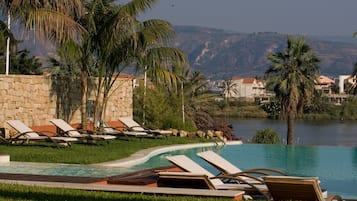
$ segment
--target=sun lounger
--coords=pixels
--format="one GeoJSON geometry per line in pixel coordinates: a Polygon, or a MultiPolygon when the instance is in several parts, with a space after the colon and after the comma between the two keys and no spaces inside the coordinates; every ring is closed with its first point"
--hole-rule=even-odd
{"type": "MultiPolygon", "coordinates": [[[[228,174],[233,175],[237,173],[241,173],[243,171],[242,170],[218,154],[213,151],[209,150],[204,152],[197,153],[197,155],[213,166],[217,168],[222,174],[228,174]]],[[[269,168],[256,168],[248,170],[263,173],[270,174],[283,175],[287,175],[286,173],[280,170],[269,168]]],[[[244,178],[244,176],[241,176],[245,179],[250,179],[248,178],[244,178]]]]}
{"type": "Polygon", "coordinates": [[[119,137],[119,136],[123,136],[127,137],[128,140],[130,138],[128,137],[133,137],[142,138],[147,136],[148,134],[146,132],[128,131],[119,130],[115,128],[110,126],[105,122],[103,122],[103,130],[100,132],[107,135],[113,135],[119,137]]]}
{"type": "Polygon", "coordinates": [[[343,199],[338,195],[332,195],[327,197],[327,192],[322,191],[319,184],[319,179],[316,177],[301,177],[279,176],[264,176],[263,179],[267,186],[269,190],[271,197],[274,201],[296,200],[309,201],[322,201],[327,200],[329,201],[334,200],[338,201],[343,199]]]}
{"type": "Polygon", "coordinates": [[[65,136],[76,138],[83,141],[84,140],[102,141],[105,140],[105,141],[110,140],[116,139],[116,137],[111,135],[105,135],[89,134],[81,133],[80,130],[78,130],[74,128],[69,124],[63,120],[61,119],[53,119],[49,121],[62,131],[65,136]]]}
{"type": "Polygon", "coordinates": [[[205,188],[219,190],[241,190],[245,191],[250,194],[257,195],[262,195],[266,197],[268,189],[264,184],[263,181],[243,171],[241,174],[246,176],[252,179],[256,179],[256,182],[252,183],[246,181],[238,177],[234,176],[226,175],[222,175],[217,177],[207,170],[189,158],[184,155],[178,155],[174,156],[167,156],[166,158],[172,163],[181,169],[186,172],[158,172],[159,177],[158,186],[175,187],[184,187],[201,188],[205,188]],[[236,183],[224,183],[221,179],[230,179],[236,181],[236,183]]]}
{"type": "Polygon", "coordinates": [[[122,117],[118,119],[127,127],[128,131],[145,132],[149,134],[158,135],[166,136],[171,135],[172,135],[172,131],[170,130],[151,129],[148,129],[143,127],[135,121],[130,117],[122,117]]]}
{"type": "Polygon", "coordinates": [[[19,141],[23,143],[27,143],[31,141],[51,141],[58,144],[59,143],[66,143],[64,144],[69,145],[73,142],[77,141],[77,139],[75,138],[67,137],[63,137],[53,136],[55,137],[50,136],[50,137],[46,135],[41,132],[38,132],[34,131],[19,120],[10,120],[6,122],[19,133],[18,134],[8,140],[9,142],[10,143],[19,141]]]}

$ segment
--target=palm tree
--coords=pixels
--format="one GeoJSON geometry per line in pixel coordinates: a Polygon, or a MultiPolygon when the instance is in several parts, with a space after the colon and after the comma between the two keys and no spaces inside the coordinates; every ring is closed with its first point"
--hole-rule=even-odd
{"type": "Polygon", "coordinates": [[[188,60],[187,57],[183,51],[177,48],[167,46],[169,41],[175,36],[175,33],[173,32],[171,24],[165,21],[161,20],[148,20],[140,24],[140,28],[137,34],[137,38],[139,39],[138,47],[135,54],[137,67],[142,70],[144,70],[144,82],[143,109],[143,124],[145,124],[146,118],[146,105],[145,101],[146,95],[146,84],[147,74],[151,80],[157,85],[164,85],[169,88],[175,88],[180,77],[172,72],[173,66],[174,65],[184,66],[188,64],[188,60]]]}
{"type": "MultiPolygon", "coordinates": [[[[230,116],[229,111],[229,98],[234,96],[238,94],[238,88],[237,90],[238,84],[231,79],[225,79],[220,87],[221,87],[223,96],[224,96],[225,100],[225,106],[227,107],[228,111],[228,117],[230,116]]],[[[225,119],[227,122],[227,113],[225,113],[225,119]]]]}
{"type": "Polygon", "coordinates": [[[103,94],[100,101],[98,97],[96,102],[102,106],[97,108],[95,117],[98,117],[101,121],[105,116],[105,109],[107,101],[110,95],[110,91],[121,72],[130,65],[136,65],[139,70],[148,70],[150,76],[157,82],[164,81],[167,83],[175,83],[175,78],[170,71],[170,67],[173,62],[178,63],[187,63],[186,55],[180,50],[176,48],[167,47],[168,42],[174,35],[171,24],[163,20],[149,20],[141,22],[137,20],[137,15],[151,7],[155,1],[151,0],[134,0],[126,4],[118,6],[113,6],[113,0],[108,0],[103,4],[92,4],[91,10],[94,10],[93,20],[96,28],[92,38],[95,49],[99,71],[99,85],[97,95],[103,94]]]}
{"type": "Polygon", "coordinates": [[[206,129],[212,127],[213,123],[213,120],[209,113],[207,108],[210,107],[210,102],[216,95],[212,93],[208,89],[207,84],[208,86],[208,81],[205,77],[201,72],[195,71],[192,74],[189,68],[182,74],[184,75],[183,80],[182,90],[182,94],[184,102],[183,104],[184,108],[184,115],[188,118],[186,119],[192,120],[195,124],[197,128],[202,129],[206,129]]]}
{"type": "Polygon", "coordinates": [[[223,81],[222,90],[223,95],[225,98],[227,104],[228,102],[228,98],[234,96],[232,95],[236,95],[238,92],[237,86],[238,86],[236,82],[235,82],[231,79],[226,79],[223,81]]]}
{"type": "MultiPolygon", "coordinates": [[[[5,65],[9,65],[9,59],[8,57],[11,51],[12,55],[15,52],[18,44],[20,42],[16,40],[13,34],[6,23],[0,20],[0,54],[1,56],[4,55],[4,65],[0,61],[1,65],[1,68],[4,66],[4,71],[6,74],[9,71],[8,66],[6,68],[5,65]],[[6,58],[5,56],[6,54],[6,58]]],[[[2,68],[0,71],[1,72],[2,72],[2,68]]]]}
{"type": "MultiPolygon", "coordinates": [[[[34,1],[12,0],[2,0],[0,3],[0,8],[4,14],[11,14],[13,21],[17,21],[24,25],[27,30],[34,30],[36,36],[48,39],[54,42],[58,45],[60,45],[69,41],[76,41],[81,42],[83,37],[88,34],[78,21],[85,15],[84,5],[82,0],[54,0],[34,1]]],[[[85,95],[82,93],[82,99],[85,100],[85,95]]]]}
{"type": "Polygon", "coordinates": [[[57,42],[63,42],[69,39],[80,39],[85,31],[85,29],[76,21],[79,19],[85,14],[82,0],[53,0],[35,1],[13,0],[2,0],[0,3],[0,7],[3,13],[7,15],[9,13],[11,14],[14,21],[18,21],[22,24],[29,30],[35,30],[37,34],[57,42]]]}
{"type": "Polygon", "coordinates": [[[283,111],[283,117],[287,119],[287,144],[294,144],[294,123],[298,114],[302,112],[303,105],[307,102],[310,101],[314,91],[314,82],[319,69],[317,64],[319,60],[311,50],[303,38],[298,38],[288,37],[287,42],[287,47],[283,52],[273,53],[267,56],[267,59],[273,63],[266,72],[268,78],[267,87],[274,91],[283,111]]]}
{"type": "MultiPolygon", "coordinates": [[[[78,62],[82,69],[82,126],[86,128],[85,107],[87,90],[88,64],[87,58],[95,57],[97,61],[96,65],[99,70],[99,76],[98,97],[102,92],[104,86],[104,102],[109,95],[108,93],[119,73],[124,68],[133,63],[139,42],[136,34],[139,27],[150,25],[154,28],[155,23],[141,23],[136,20],[137,15],[151,7],[158,0],[133,0],[123,5],[115,5],[116,1],[112,0],[94,0],[90,1],[72,0],[22,1],[18,0],[0,1],[0,6],[4,11],[9,12],[29,29],[33,28],[38,35],[45,36],[60,44],[70,41],[76,41],[81,51],[81,57],[78,62]],[[114,79],[111,78],[116,74],[114,79]]],[[[166,33],[160,29],[150,28],[158,36],[164,37],[166,33]]]]}

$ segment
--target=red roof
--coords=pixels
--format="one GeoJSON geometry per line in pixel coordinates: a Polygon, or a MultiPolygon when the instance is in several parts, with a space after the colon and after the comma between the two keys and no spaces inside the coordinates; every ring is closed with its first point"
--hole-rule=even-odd
{"type": "Polygon", "coordinates": [[[254,78],[244,78],[243,81],[244,84],[253,84],[256,79],[254,78]]]}

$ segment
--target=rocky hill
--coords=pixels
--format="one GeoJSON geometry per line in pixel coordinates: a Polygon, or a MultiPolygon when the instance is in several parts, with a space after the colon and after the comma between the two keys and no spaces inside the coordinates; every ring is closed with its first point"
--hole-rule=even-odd
{"type": "MultiPolygon", "coordinates": [[[[281,51],[286,48],[287,35],[277,33],[267,32],[253,33],[249,34],[245,33],[235,33],[222,30],[208,28],[187,26],[174,26],[177,37],[173,45],[180,48],[185,51],[189,58],[191,67],[204,73],[209,79],[222,79],[234,76],[248,77],[249,76],[262,76],[270,63],[266,58],[269,53],[281,51]]],[[[337,76],[343,74],[351,74],[354,65],[357,61],[357,43],[352,43],[331,41],[305,36],[304,38],[321,61],[319,65],[322,74],[330,76],[337,76]]]]}

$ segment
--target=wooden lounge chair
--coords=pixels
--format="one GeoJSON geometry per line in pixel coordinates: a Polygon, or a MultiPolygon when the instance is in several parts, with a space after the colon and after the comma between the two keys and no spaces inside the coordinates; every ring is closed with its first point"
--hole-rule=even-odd
{"type": "Polygon", "coordinates": [[[274,201],[299,200],[304,201],[328,201],[335,200],[339,201],[343,199],[338,195],[332,195],[327,197],[327,192],[323,192],[320,187],[319,183],[319,179],[316,177],[301,177],[279,176],[264,176],[263,179],[267,186],[269,190],[271,197],[274,201]]]}
{"type": "MultiPolygon", "coordinates": [[[[77,139],[76,138],[66,137],[53,136],[48,136],[41,132],[34,131],[19,120],[10,120],[6,122],[19,133],[13,137],[7,140],[10,144],[14,142],[17,142],[28,143],[31,141],[51,141],[58,144],[59,143],[63,143],[67,145],[69,145],[73,142],[77,141],[77,139]]],[[[49,133],[51,132],[47,131],[45,131],[49,133]]]]}
{"type": "Polygon", "coordinates": [[[248,182],[238,177],[234,176],[226,175],[216,176],[189,158],[184,155],[177,155],[175,156],[167,156],[166,158],[172,163],[178,167],[185,172],[163,172],[165,171],[158,172],[159,177],[158,182],[158,186],[174,187],[205,188],[219,190],[241,190],[246,192],[252,195],[261,195],[267,198],[268,192],[268,188],[264,185],[263,181],[253,176],[248,173],[242,172],[237,175],[244,175],[249,178],[257,180],[254,183],[248,182]],[[224,183],[221,179],[228,179],[236,181],[236,183],[224,183]]]}
{"type": "MultiPolygon", "coordinates": [[[[243,171],[242,170],[218,154],[213,151],[209,150],[204,152],[197,153],[198,156],[203,159],[210,164],[218,169],[221,173],[222,174],[228,174],[233,175],[237,173],[241,173],[243,171]]],[[[251,171],[258,172],[262,173],[278,175],[287,175],[286,173],[280,170],[269,168],[255,168],[248,171],[251,171]]],[[[250,180],[249,178],[245,178],[242,175],[243,179],[247,179],[250,180]]]]}
{"type": "Polygon", "coordinates": [[[49,121],[62,131],[63,135],[66,136],[76,138],[83,141],[85,140],[102,141],[112,140],[116,139],[116,137],[111,135],[105,135],[89,134],[81,133],[80,130],[74,128],[69,124],[63,120],[61,119],[53,119],[49,121]]]}
{"type": "Polygon", "coordinates": [[[172,135],[172,131],[170,130],[151,129],[148,129],[143,127],[135,121],[130,117],[122,117],[118,119],[125,125],[128,130],[128,131],[145,132],[149,134],[151,134],[157,136],[165,136],[172,135]]]}

